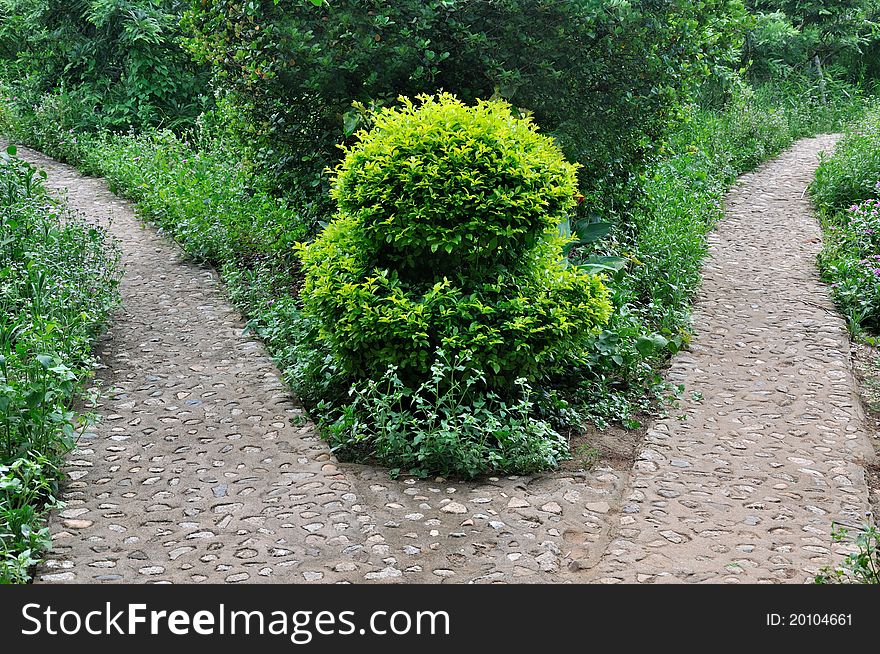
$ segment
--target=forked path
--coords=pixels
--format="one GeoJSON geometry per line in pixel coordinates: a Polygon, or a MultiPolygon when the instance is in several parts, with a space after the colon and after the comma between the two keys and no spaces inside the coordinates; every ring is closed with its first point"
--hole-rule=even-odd
{"type": "Polygon", "coordinates": [[[552,581],[593,564],[602,552],[628,472],[602,468],[585,474],[561,473],[533,478],[507,478],[464,484],[435,480],[390,480],[387,471],[337,462],[287,392],[272,361],[260,343],[244,335],[240,315],[230,307],[215,273],[189,262],[177,246],[140,223],[129,203],[111,194],[102,180],[82,176],[75,170],[22,147],[18,154],[46,169],[50,188],[65,190],[71,207],[108,228],[120,241],[125,269],[121,290],[124,306],[98,348],[103,367],[97,373],[107,392],[99,411],[103,419],[69,456],[64,500],[68,506],[52,519],[53,549],[37,575],[36,582],[431,582],[552,581]]]}
{"type": "Polygon", "coordinates": [[[126,273],[121,289],[125,307],[101,343],[99,376],[108,392],[100,409],[103,419],[68,458],[67,508],[52,518],[53,550],[37,576],[37,582],[285,582],[386,581],[390,582],[801,581],[832,558],[830,535],[832,520],[860,521],[868,507],[865,473],[858,461],[872,452],[854,390],[846,334],[814,272],[819,233],[804,195],[821,150],[833,146],[832,136],[805,140],[743,180],[727,199],[728,214],[712,237],[712,254],[695,312],[698,335],[690,351],[677,356],[670,375],[704,397],[655,425],[632,472],[603,468],[586,473],[502,478],[467,484],[435,480],[390,480],[385,471],[338,463],[291,399],[263,345],[243,335],[241,317],[230,307],[215,274],[186,260],[177,246],[141,225],[128,203],[113,196],[103,183],[23,148],[20,154],[48,170],[50,187],[66,190],[71,206],[97,221],[111,219],[110,230],[121,242],[126,273]]]}
{"type": "Polygon", "coordinates": [[[689,350],[674,359],[669,378],[685,385],[686,400],[681,410],[654,425],[635,464],[614,540],[590,578],[607,582],[754,582],[803,581],[834,558],[829,536],[833,521],[861,525],[869,508],[864,462],[874,455],[851,370],[847,332],[817,276],[815,259],[820,247],[820,231],[805,192],[817,165],[819,152],[833,148],[834,135],[800,141],[776,159],[743,176],[725,200],[725,218],[711,236],[711,253],[694,310],[696,337],[689,350]]]}

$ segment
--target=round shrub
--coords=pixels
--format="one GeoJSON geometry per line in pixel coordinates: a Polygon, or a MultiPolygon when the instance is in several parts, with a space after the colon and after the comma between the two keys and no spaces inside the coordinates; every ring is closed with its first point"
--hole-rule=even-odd
{"type": "Polygon", "coordinates": [[[576,189],[576,166],[566,162],[552,140],[536,132],[530,121],[513,119],[508,105],[501,102],[481,102],[470,108],[447,94],[427,99],[418,107],[404,97],[400,109],[378,113],[372,131],[359,134],[359,140],[337,168],[332,194],[341,213],[356,220],[365,242],[377,256],[378,263],[403,271],[409,269],[430,270],[436,275],[452,273],[463,266],[471,269],[516,261],[525,252],[533,248],[549,228],[556,228],[571,209],[576,189]]]}
{"type": "Polygon", "coordinates": [[[486,372],[490,379],[534,378],[543,364],[583,345],[593,329],[605,323],[611,312],[609,293],[601,278],[567,266],[561,250],[565,244],[558,227],[574,204],[576,167],[568,163],[550,138],[538,133],[531,120],[514,117],[506,102],[484,101],[470,108],[450,95],[421,96],[419,106],[404,100],[401,107],[382,109],[371,132],[363,132],[336,171],[333,194],[340,208],[337,217],[313,243],[301,249],[306,279],[303,291],[304,312],[318,322],[321,336],[347,371],[357,377],[380,378],[391,364],[399,368],[402,375],[423,378],[438,347],[453,355],[468,352],[473,366],[486,372]]]}

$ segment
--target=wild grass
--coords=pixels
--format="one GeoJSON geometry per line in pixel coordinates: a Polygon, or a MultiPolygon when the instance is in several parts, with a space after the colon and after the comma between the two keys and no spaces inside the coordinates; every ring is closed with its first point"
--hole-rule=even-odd
{"type": "Polygon", "coordinates": [[[88,422],[72,410],[94,366],[90,353],[95,338],[105,326],[117,302],[117,288],[120,272],[118,251],[103,229],[85,222],[47,195],[42,183],[42,172],[15,157],[14,147],[0,156],[0,583],[28,581],[31,568],[49,543],[45,520],[48,509],[57,505],[61,457],[75,444],[78,431],[88,422]]]}

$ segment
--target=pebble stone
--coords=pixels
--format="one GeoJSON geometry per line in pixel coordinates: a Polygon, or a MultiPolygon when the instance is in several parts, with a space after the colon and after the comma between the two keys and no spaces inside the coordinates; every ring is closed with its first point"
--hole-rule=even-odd
{"type": "Polygon", "coordinates": [[[136,216],[130,203],[112,194],[103,182],[22,147],[18,154],[48,171],[47,187],[67,197],[72,209],[108,229],[119,240],[126,272],[120,288],[124,305],[98,344],[101,421],[84,436],[66,463],[65,510],[50,517],[53,547],[35,575],[35,583],[408,583],[492,583],[510,580],[535,582],[559,580],[573,561],[590,568],[611,532],[612,521],[585,520],[586,502],[619,502],[629,471],[604,468],[585,473],[560,472],[536,477],[506,477],[449,485],[445,479],[391,479],[385,469],[339,463],[302,413],[262,344],[244,332],[244,321],[230,303],[216,273],[189,260],[178,246],[136,216]]]}
{"type": "Polygon", "coordinates": [[[820,234],[806,192],[821,151],[833,148],[835,135],[802,140],[776,159],[743,176],[725,199],[726,216],[710,237],[710,254],[694,309],[696,337],[673,361],[667,378],[701,394],[651,426],[631,471],[603,467],[586,472],[498,478],[446,487],[446,480],[390,479],[387,470],[338,462],[289,394],[264,346],[244,333],[244,321],[229,302],[215,272],[191,262],[178,247],[135,216],[130,204],[109,192],[105,183],[22,147],[18,154],[48,171],[48,187],[66,196],[72,208],[110,231],[120,242],[126,274],[120,287],[124,305],[98,346],[101,420],[68,456],[63,510],[50,518],[53,548],[36,572],[35,583],[478,583],[531,582],[661,583],[678,582],[804,582],[821,566],[841,560],[844,551],[829,538],[833,521],[861,522],[869,509],[864,463],[874,458],[850,365],[847,333],[816,273],[820,234]]]}
{"type": "Polygon", "coordinates": [[[841,562],[842,549],[830,541],[833,522],[863,523],[869,511],[865,463],[874,456],[851,365],[847,330],[818,277],[815,261],[821,246],[821,235],[806,189],[813,177],[820,152],[833,149],[837,134],[801,140],[774,160],[741,177],[725,199],[725,217],[710,236],[710,252],[693,313],[696,337],[688,349],[675,357],[667,378],[686,387],[681,407],[652,426],[635,463],[614,539],[586,579],[604,583],[659,583],[682,582],[749,583],[806,582],[820,567],[841,562]],[[688,393],[699,390],[699,400],[688,393]]]}

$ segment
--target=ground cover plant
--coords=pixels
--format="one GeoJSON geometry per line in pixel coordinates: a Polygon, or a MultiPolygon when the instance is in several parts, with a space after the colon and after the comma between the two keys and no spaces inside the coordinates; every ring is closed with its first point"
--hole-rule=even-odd
{"type": "MultiPolygon", "coordinates": [[[[841,11],[819,12],[811,3],[655,0],[517,3],[433,2],[372,3],[299,1],[246,3],[88,0],[62,9],[13,0],[0,2],[0,130],[102,177],[194,256],[217,267],[252,330],[265,340],[294,392],[345,457],[371,457],[403,472],[474,475],[491,470],[549,467],[565,456],[558,439],[615,423],[635,428],[674,394],[661,378],[664,362],[690,339],[689,309],[706,249],[706,234],[721,215],[721,197],[733,180],[802,136],[839,128],[862,111],[875,35],[869,30],[876,2],[853,0],[841,11]],[[529,117],[577,169],[576,182],[542,178],[565,203],[543,208],[558,236],[497,220],[503,196],[473,208],[475,218],[456,226],[443,221],[458,214],[424,186],[402,214],[388,214],[371,230],[365,216],[408,186],[393,176],[375,178],[361,207],[357,187],[331,172],[345,155],[366,150],[384,108],[393,113],[420,92],[452,91],[467,107],[506,100],[513,123],[529,117]],[[571,313],[564,309],[579,275],[601,274],[591,298],[606,297],[611,307],[571,313]],[[497,458],[497,444],[503,440],[553,444],[523,457],[497,458]],[[465,243],[479,254],[463,267],[449,265],[465,243]],[[456,449],[451,433],[466,433],[472,447],[456,449]],[[414,229],[421,214],[433,216],[432,231],[414,229]],[[53,39],[88,46],[49,51],[53,39]],[[513,301],[528,296],[543,299],[533,305],[513,301]],[[423,441],[437,456],[424,458],[423,441]],[[362,418],[382,412],[381,422],[362,418]]],[[[388,154],[375,147],[361,167],[387,170],[388,154]]],[[[446,180],[435,174],[431,181],[447,193],[446,180]]]]}
{"type": "MultiPolygon", "coordinates": [[[[831,295],[846,319],[849,330],[855,342],[853,348],[860,379],[859,391],[872,421],[877,425],[876,385],[877,337],[880,327],[880,201],[880,108],[875,105],[851,125],[833,154],[822,162],[810,190],[819,210],[824,234],[822,251],[819,257],[819,265],[823,280],[830,284],[831,295]]],[[[833,534],[836,542],[852,541],[856,550],[848,555],[842,566],[823,570],[816,578],[816,583],[878,583],[877,530],[875,525],[868,523],[859,528],[854,537],[848,537],[848,530],[841,528],[833,534]]],[[[876,487],[876,470],[871,470],[869,479],[876,487]]]]}
{"type": "Polygon", "coordinates": [[[825,243],[819,260],[823,278],[831,284],[832,295],[846,317],[853,334],[876,334],[880,326],[880,216],[880,108],[874,107],[862,120],[853,125],[833,154],[821,164],[811,189],[813,197],[820,211],[825,231],[825,243]]]}
{"type": "Polygon", "coordinates": [[[41,172],[16,158],[14,147],[0,155],[0,583],[27,582],[32,567],[48,544],[47,511],[56,506],[61,475],[59,468],[63,454],[73,447],[79,430],[87,423],[72,410],[92,371],[91,346],[115,306],[119,272],[117,251],[100,228],[83,222],[44,192],[41,172]]]}
{"type": "Polygon", "coordinates": [[[833,541],[838,542],[849,542],[853,547],[854,551],[847,555],[842,564],[834,568],[824,568],[815,578],[815,583],[820,584],[858,583],[865,584],[880,584],[880,530],[874,525],[869,524],[857,530],[852,536],[846,527],[838,527],[833,534],[833,541]]]}

